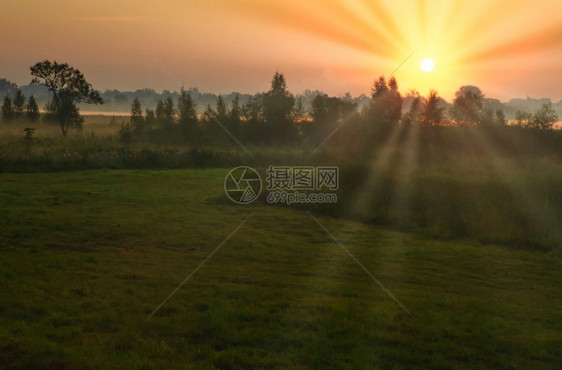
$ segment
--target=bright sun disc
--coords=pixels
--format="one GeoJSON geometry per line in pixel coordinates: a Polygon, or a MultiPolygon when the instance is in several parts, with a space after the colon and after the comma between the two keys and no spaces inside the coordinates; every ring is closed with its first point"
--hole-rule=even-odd
{"type": "Polygon", "coordinates": [[[429,72],[433,70],[434,66],[434,62],[430,59],[425,59],[421,62],[420,67],[424,72],[429,72]]]}

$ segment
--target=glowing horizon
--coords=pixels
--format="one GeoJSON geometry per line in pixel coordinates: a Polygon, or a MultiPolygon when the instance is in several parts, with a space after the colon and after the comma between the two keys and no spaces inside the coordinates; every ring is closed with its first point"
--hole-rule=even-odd
{"type": "Polygon", "coordinates": [[[152,2],[127,0],[116,2],[79,3],[60,0],[52,0],[46,10],[42,2],[5,0],[0,20],[6,27],[17,31],[1,33],[0,39],[5,51],[0,57],[1,76],[21,85],[30,83],[29,66],[44,59],[66,62],[81,70],[96,89],[134,90],[141,88],[177,90],[177,86],[150,57],[151,52],[187,86],[215,93],[243,92],[252,93],[266,90],[275,70],[285,73],[290,91],[300,93],[306,89],[323,91],[331,95],[368,93],[374,78],[391,73],[410,53],[415,53],[394,73],[403,96],[412,88],[425,95],[433,88],[448,101],[461,85],[478,85],[487,96],[506,100],[516,97],[549,97],[555,102],[562,100],[562,90],[559,86],[562,79],[562,3],[556,0],[542,0],[540,4],[521,1],[474,2],[454,1],[336,1],[314,0],[304,3],[293,1],[256,2],[252,0],[200,2],[173,0],[155,6],[152,2]],[[435,67],[429,74],[420,70],[420,62],[427,57],[433,60],[435,67]]]}

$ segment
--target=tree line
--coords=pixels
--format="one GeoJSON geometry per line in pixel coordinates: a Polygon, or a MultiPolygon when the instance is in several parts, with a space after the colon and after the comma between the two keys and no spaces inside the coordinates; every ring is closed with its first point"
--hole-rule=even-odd
{"type": "Polygon", "coordinates": [[[3,121],[7,121],[20,120],[24,118],[28,121],[34,122],[39,120],[40,114],[38,105],[33,95],[30,96],[26,104],[26,98],[21,91],[17,88],[15,96],[13,99],[8,95],[4,95],[3,103],[1,108],[3,121]]]}
{"type": "MultiPolygon", "coordinates": [[[[400,94],[396,78],[386,79],[381,75],[372,85],[370,99],[359,103],[352,101],[348,98],[332,97],[325,94],[316,94],[309,109],[304,109],[302,102],[289,91],[283,73],[276,72],[272,79],[270,89],[266,92],[253,95],[246,104],[240,105],[238,94],[228,107],[219,94],[214,107],[207,105],[202,116],[196,113],[197,103],[189,92],[182,89],[176,105],[171,97],[158,101],[155,112],[148,108],[143,112],[140,101],[136,99],[132,102],[130,120],[122,128],[122,132],[130,138],[151,130],[179,128],[188,140],[205,138],[210,139],[224,129],[250,142],[259,143],[288,143],[304,138],[314,142],[320,141],[344,120],[348,120],[365,129],[368,136],[369,127],[376,129],[391,128],[394,124],[419,125],[426,128],[438,126],[485,127],[507,126],[508,122],[502,109],[493,110],[485,106],[485,96],[479,88],[474,86],[463,86],[457,91],[450,109],[434,89],[425,98],[416,91],[410,91],[405,97],[400,94]]],[[[533,114],[517,111],[515,124],[521,127],[542,130],[551,130],[558,118],[550,103],[546,103],[533,114]]]]}
{"type": "MultiPolygon", "coordinates": [[[[305,109],[301,99],[288,90],[286,79],[282,73],[276,72],[273,77],[269,91],[252,95],[246,103],[242,104],[238,93],[228,105],[219,94],[214,106],[204,105],[202,114],[197,113],[199,103],[192,92],[182,89],[176,101],[170,97],[158,100],[155,109],[143,108],[139,99],[135,98],[131,106],[130,120],[122,125],[120,133],[124,141],[129,141],[155,131],[166,132],[193,144],[230,140],[227,136],[234,136],[258,144],[286,144],[305,139],[311,142],[317,142],[323,139],[341,123],[350,121],[363,130],[367,137],[370,131],[388,128],[400,124],[425,127],[446,126],[504,126],[508,124],[502,109],[493,110],[485,106],[485,96],[479,88],[474,86],[462,86],[457,92],[450,108],[434,89],[425,97],[414,90],[404,96],[400,93],[396,78],[385,79],[382,75],[373,82],[369,99],[358,101],[347,97],[332,97],[320,92],[313,98],[309,108],[305,109]]],[[[81,127],[83,120],[79,112],[79,103],[104,104],[101,96],[86,80],[81,72],[65,63],[61,64],[45,60],[30,67],[32,78],[31,85],[45,85],[52,94],[52,100],[46,105],[47,116],[60,125],[62,133],[65,137],[70,127],[81,127]]],[[[37,120],[40,114],[34,97],[30,96],[26,105],[24,95],[18,90],[14,98],[6,95],[2,107],[2,116],[4,120],[23,118],[37,120]]],[[[558,118],[550,103],[546,103],[534,113],[517,111],[515,125],[540,130],[551,130],[558,118]]]]}

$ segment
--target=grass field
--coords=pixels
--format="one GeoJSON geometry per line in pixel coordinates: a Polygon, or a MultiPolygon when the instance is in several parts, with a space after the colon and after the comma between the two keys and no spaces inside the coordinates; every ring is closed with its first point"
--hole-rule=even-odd
{"type": "Polygon", "coordinates": [[[562,257],[559,249],[543,252],[464,242],[443,242],[340,219],[316,216],[414,315],[410,318],[304,211],[263,205],[237,206],[225,202],[222,196],[226,169],[151,171],[96,171],[36,174],[0,174],[0,335],[0,367],[29,369],[116,368],[440,368],[558,368],[562,362],[562,257]],[[224,245],[151,319],[146,317],[248,216],[247,221],[224,245]]]}

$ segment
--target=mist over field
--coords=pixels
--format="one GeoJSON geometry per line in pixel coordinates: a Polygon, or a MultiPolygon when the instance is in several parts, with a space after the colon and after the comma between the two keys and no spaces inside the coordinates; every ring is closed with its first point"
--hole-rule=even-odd
{"type": "MultiPolygon", "coordinates": [[[[160,93],[153,89],[146,88],[133,91],[107,90],[99,92],[104,101],[104,105],[92,106],[85,104],[80,107],[89,114],[101,113],[106,114],[129,115],[130,105],[136,97],[142,105],[154,109],[158,101],[170,97],[176,101],[180,93],[176,90],[164,90],[160,93]]],[[[521,98],[512,98],[506,101],[501,101],[492,97],[485,97],[484,104],[487,108],[495,110],[500,109],[505,113],[507,119],[513,120],[517,111],[533,112],[545,103],[551,103],[553,108],[560,118],[562,114],[562,100],[556,102],[549,98],[535,98],[531,97],[521,98]]],[[[25,96],[33,95],[42,109],[51,99],[51,94],[45,86],[35,86],[25,85],[19,86],[5,78],[0,78],[0,96],[7,96],[14,97],[19,88],[25,96]]],[[[204,106],[215,104],[218,96],[216,93],[202,92],[195,87],[190,89],[193,95],[202,105],[197,107],[198,113],[203,113],[204,106]]],[[[304,108],[309,110],[315,96],[325,94],[317,89],[307,90],[295,95],[301,99],[304,108]]],[[[220,94],[226,104],[230,105],[236,94],[239,94],[240,103],[245,105],[253,94],[232,92],[227,94],[220,94]]],[[[354,97],[349,93],[344,93],[340,97],[357,104],[367,98],[365,93],[354,97]]],[[[412,99],[405,98],[404,107],[405,109],[412,99]]],[[[451,102],[444,101],[449,107],[451,102]]]]}

